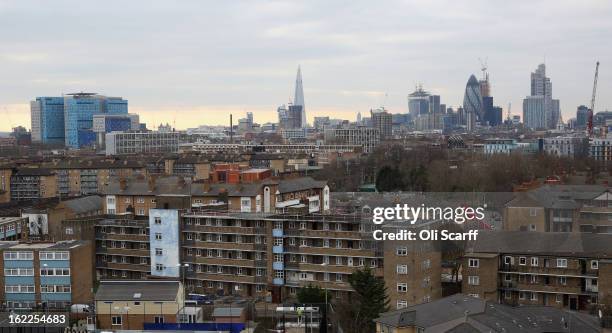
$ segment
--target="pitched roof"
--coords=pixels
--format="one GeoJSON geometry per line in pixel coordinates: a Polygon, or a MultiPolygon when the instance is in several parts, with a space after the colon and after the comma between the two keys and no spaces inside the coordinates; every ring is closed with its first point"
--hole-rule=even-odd
{"type": "Polygon", "coordinates": [[[139,300],[146,301],[173,301],[177,299],[180,285],[178,281],[161,281],[148,280],[144,281],[101,281],[95,296],[96,301],[135,301],[139,300]]]}
{"type": "Polygon", "coordinates": [[[302,177],[298,178],[281,180],[279,183],[278,190],[280,193],[284,193],[300,191],[309,189],[314,188],[322,188],[326,186],[327,182],[325,181],[317,181],[310,177],[302,177]]]}
{"type": "Polygon", "coordinates": [[[103,200],[101,196],[95,195],[90,196],[74,199],[68,200],[63,202],[64,205],[76,213],[84,213],[94,211],[103,210],[103,200]]]}
{"type": "Polygon", "coordinates": [[[513,307],[467,296],[462,294],[457,294],[431,302],[420,304],[403,309],[384,313],[374,321],[393,327],[415,327],[424,328],[426,332],[449,332],[458,333],[487,332],[531,332],[535,333],[568,331],[581,332],[600,332],[597,318],[585,314],[567,311],[551,307],[539,306],[525,306],[513,307]]]}
{"type": "Polygon", "coordinates": [[[466,254],[471,253],[505,253],[526,254],[535,253],[545,255],[560,255],[573,257],[582,256],[589,256],[603,259],[612,257],[612,235],[608,234],[578,233],[554,232],[498,231],[481,231],[476,240],[468,242],[466,246],[466,254]]]}

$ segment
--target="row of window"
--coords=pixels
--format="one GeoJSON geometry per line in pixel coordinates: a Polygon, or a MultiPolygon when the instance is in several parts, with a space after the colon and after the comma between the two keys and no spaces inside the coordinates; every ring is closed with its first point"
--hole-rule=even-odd
{"type": "Polygon", "coordinates": [[[70,293],[71,291],[71,286],[69,285],[41,285],[41,293],[70,293]]]}
{"type": "MultiPolygon", "coordinates": [[[[34,268],[4,268],[4,276],[34,276],[34,268]]],[[[70,276],[70,268],[40,268],[40,276],[70,276]]]]}
{"type": "MultiPolygon", "coordinates": [[[[564,258],[556,258],[556,268],[568,268],[568,260],[564,258]]],[[[471,258],[468,261],[468,267],[475,268],[479,268],[479,259],[471,258]]],[[[504,256],[504,265],[514,265],[514,257],[510,256],[504,256]]],[[[530,265],[533,267],[539,267],[539,257],[530,257],[530,265]]],[[[520,266],[527,266],[527,257],[519,257],[519,262],[518,262],[520,266]]],[[[591,260],[590,265],[591,269],[598,269],[598,260],[591,260]]]]}
{"type": "MultiPolygon", "coordinates": [[[[69,260],[69,252],[65,251],[54,251],[50,252],[46,251],[40,251],[39,254],[39,260],[69,260]]],[[[4,251],[4,260],[33,260],[33,252],[27,251],[4,251]]]]}

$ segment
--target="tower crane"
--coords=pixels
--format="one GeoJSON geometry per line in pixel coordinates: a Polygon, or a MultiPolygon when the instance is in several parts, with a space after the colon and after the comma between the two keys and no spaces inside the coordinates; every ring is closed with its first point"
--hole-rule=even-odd
{"type": "Polygon", "coordinates": [[[588,118],[587,129],[589,138],[591,138],[593,134],[593,114],[595,105],[596,93],[598,77],[599,61],[596,62],[596,67],[593,86],[590,108],[588,111],[588,118]]]}

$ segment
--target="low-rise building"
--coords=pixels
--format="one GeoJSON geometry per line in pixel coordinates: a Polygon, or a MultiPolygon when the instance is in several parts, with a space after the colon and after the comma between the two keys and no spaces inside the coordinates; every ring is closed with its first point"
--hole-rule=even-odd
{"type": "Polygon", "coordinates": [[[0,298],[6,308],[23,308],[28,309],[37,308],[64,309],[72,304],[91,304],[93,300],[93,285],[94,277],[91,269],[82,269],[92,267],[92,243],[85,241],[65,241],[56,243],[42,242],[38,243],[6,242],[0,243],[0,270],[2,274],[2,283],[3,287],[0,291],[0,298]]]}
{"type": "Polygon", "coordinates": [[[153,153],[177,153],[179,148],[181,133],[172,131],[168,132],[164,131],[146,132],[113,132],[105,134],[106,155],[144,154],[153,153]]]}
{"type": "Polygon", "coordinates": [[[171,323],[177,323],[179,313],[184,303],[184,294],[183,287],[178,281],[149,280],[145,281],[101,281],[95,295],[96,313],[96,328],[106,330],[143,330],[146,323],[156,324],[171,323]]]}

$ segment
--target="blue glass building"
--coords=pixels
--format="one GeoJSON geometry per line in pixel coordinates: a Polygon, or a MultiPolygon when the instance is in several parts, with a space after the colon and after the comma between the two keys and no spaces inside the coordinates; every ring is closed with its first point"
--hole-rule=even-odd
{"type": "Polygon", "coordinates": [[[65,138],[65,145],[70,148],[79,148],[93,145],[96,141],[96,135],[93,129],[93,115],[108,113],[111,114],[128,114],[127,100],[115,97],[107,97],[90,93],[77,93],[67,95],[64,100],[65,138]]]}
{"type": "Polygon", "coordinates": [[[64,115],[64,97],[38,97],[33,101],[31,101],[31,117],[32,141],[47,144],[63,144],[65,140],[64,115]]]}

